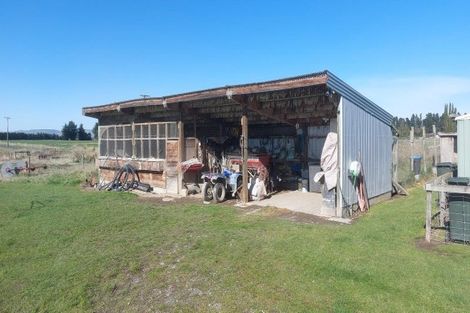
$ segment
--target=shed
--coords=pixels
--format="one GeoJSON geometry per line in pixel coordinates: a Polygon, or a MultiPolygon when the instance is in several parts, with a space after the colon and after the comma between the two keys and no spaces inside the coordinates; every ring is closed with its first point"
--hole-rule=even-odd
{"type": "Polygon", "coordinates": [[[457,133],[447,133],[439,132],[438,135],[439,139],[440,153],[440,161],[438,162],[444,162],[457,163],[457,133]]]}
{"type": "Polygon", "coordinates": [[[461,177],[470,177],[470,147],[469,143],[470,139],[470,114],[466,114],[456,118],[457,124],[457,142],[458,156],[459,154],[458,161],[458,175],[461,177]]]}
{"type": "MultiPolygon", "coordinates": [[[[358,200],[348,168],[353,160],[361,161],[367,189],[367,198],[371,201],[390,197],[392,192],[392,115],[362,95],[332,73],[327,71],[281,79],[261,82],[227,86],[167,96],[143,98],[83,108],[83,114],[99,120],[99,152],[98,165],[102,179],[109,179],[117,166],[124,162],[131,162],[139,172],[141,178],[163,192],[172,193],[183,193],[183,174],[178,164],[193,157],[199,157],[207,168],[211,166],[208,151],[216,146],[223,157],[238,155],[245,165],[248,158],[257,157],[261,154],[269,155],[273,171],[280,172],[283,168],[294,178],[291,185],[287,182],[284,188],[296,188],[298,178],[308,177],[308,168],[318,168],[322,146],[329,131],[337,133],[338,181],[335,191],[335,206],[334,215],[341,217],[350,215],[358,200]]],[[[248,201],[248,185],[244,183],[242,201],[248,201]]],[[[243,176],[248,177],[246,167],[242,166],[243,176]]]]}

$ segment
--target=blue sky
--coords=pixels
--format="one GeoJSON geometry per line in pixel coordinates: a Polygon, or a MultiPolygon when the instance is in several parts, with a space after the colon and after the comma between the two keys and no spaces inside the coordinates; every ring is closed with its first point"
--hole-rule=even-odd
{"type": "MultiPolygon", "coordinates": [[[[96,120],[81,116],[81,107],[135,98],[142,94],[156,96],[232,84],[279,78],[328,69],[394,115],[406,116],[412,113],[441,112],[445,102],[453,101],[461,112],[470,112],[470,1],[294,1],[23,1],[0,0],[0,115],[12,117],[11,129],[54,128],[59,130],[66,121],[73,120],[90,129],[96,120]]],[[[4,130],[6,121],[1,118],[0,129],[4,130]]]]}

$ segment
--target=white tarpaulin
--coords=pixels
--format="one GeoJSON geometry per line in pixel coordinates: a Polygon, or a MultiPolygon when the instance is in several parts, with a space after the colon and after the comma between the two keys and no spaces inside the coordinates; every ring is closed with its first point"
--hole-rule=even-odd
{"type": "Polygon", "coordinates": [[[317,173],[314,178],[315,182],[319,182],[323,176],[328,190],[335,188],[337,184],[338,165],[337,150],[337,134],[333,132],[328,133],[328,134],[323,147],[320,161],[320,165],[322,172],[317,173]]]}

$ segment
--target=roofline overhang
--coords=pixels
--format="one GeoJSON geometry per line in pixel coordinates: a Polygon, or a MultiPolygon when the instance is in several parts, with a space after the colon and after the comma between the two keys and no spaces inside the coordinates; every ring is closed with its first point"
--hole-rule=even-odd
{"type": "Polygon", "coordinates": [[[197,101],[215,98],[228,97],[239,95],[244,95],[284,90],[326,84],[327,80],[326,71],[288,78],[247,84],[231,85],[209,89],[172,95],[161,97],[136,99],[96,106],[84,107],[82,110],[83,114],[88,116],[97,113],[112,111],[118,111],[125,108],[147,106],[165,106],[171,104],[185,102],[197,101]]]}
{"type": "Polygon", "coordinates": [[[105,112],[120,111],[123,109],[157,106],[166,107],[171,104],[205,100],[209,99],[220,98],[254,94],[271,92],[322,85],[344,97],[361,108],[386,124],[391,126],[393,116],[354,89],[329,71],[325,71],[287,78],[247,84],[231,85],[209,89],[166,96],[164,97],[157,97],[136,99],[118,102],[97,106],[84,107],[82,110],[83,115],[92,117],[105,112]]]}

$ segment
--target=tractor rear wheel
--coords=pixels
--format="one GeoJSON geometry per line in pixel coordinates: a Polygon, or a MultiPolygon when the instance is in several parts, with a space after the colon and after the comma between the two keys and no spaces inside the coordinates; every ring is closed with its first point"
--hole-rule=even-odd
{"type": "Polygon", "coordinates": [[[213,198],[217,204],[218,203],[221,202],[225,200],[226,190],[225,186],[221,183],[216,183],[213,188],[213,198]]]}

